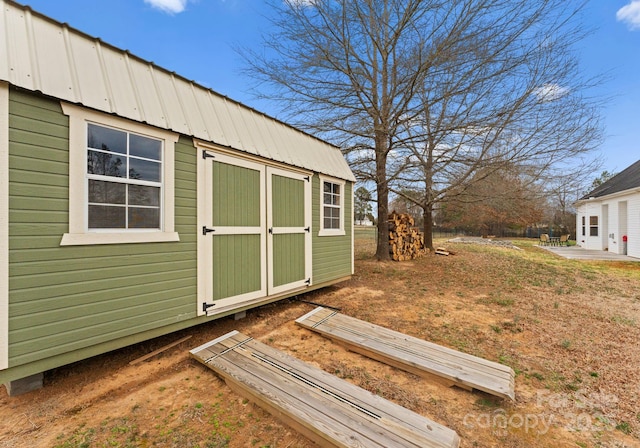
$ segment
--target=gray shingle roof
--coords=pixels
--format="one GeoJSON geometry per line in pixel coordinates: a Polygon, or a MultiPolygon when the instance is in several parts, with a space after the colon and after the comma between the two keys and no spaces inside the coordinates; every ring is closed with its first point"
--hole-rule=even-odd
{"type": "Polygon", "coordinates": [[[640,160],[639,160],[621,172],[611,178],[581,198],[582,201],[590,198],[597,198],[621,192],[635,188],[640,188],[640,160]]]}

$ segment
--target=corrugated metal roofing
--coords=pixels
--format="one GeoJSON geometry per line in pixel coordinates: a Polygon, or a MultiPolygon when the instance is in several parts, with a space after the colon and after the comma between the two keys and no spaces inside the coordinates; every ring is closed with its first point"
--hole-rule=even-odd
{"type": "Polygon", "coordinates": [[[1,0],[0,20],[0,79],[14,85],[98,110],[166,129],[279,162],[349,180],[356,180],[339,149],[303,132],[133,55],[47,17],[10,0],[1,0]]]}
{"type": "Polygon", "coordinates": [[[596,198],[618,193],[637,188],[640,188],[640,160],[625,169],[623,171],[612,177],[590,192],[581,198],[580,200],[585,200],[591,198],[596,198]]]}

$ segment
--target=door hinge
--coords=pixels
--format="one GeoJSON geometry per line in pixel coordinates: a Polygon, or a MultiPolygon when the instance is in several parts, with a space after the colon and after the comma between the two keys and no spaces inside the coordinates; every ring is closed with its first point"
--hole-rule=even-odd
{"type": "Polygon", "coordinates": [[[311,283],[311,279],[309,278],[307,279],[306,279],[304,283],[308,285],[312,284],[311,283]]]}
{"type": "Polygon", "coordinates": [[[305,230],[303,231],[310,232],[310,227],[307,227],[303,229],[305,230]]]}
{"type": "Polygon", "coordinates": [[[305,176],[304,178],[308,183],[310,181],[310,177],[309,176],[305,176]]]}
{"type": "Polygon", "coordinates": [[[207,304],[209,303],[204,302],[202,305],[202,311],[206,313],[208,309],[215,306],[215,303],[207,304]]]}
{"type": "Polygon", "coordinates": [[[211,158],[215,158],[215,155],[214,155],[210,153],[205,150],[203,150],[202,153],[202,158],[204,159],[211,158]]]}
{"type": "Polygon", "coordinates": [[[206,227],[207,226],[203,226],[202,229],[202,234],[206,236],[208,233],[215,232],[215,229],[211,229],[206,227]]]}
{"type": "Polygon", "coordinates": [[[268,231],[269,234],[273,234],[273,228],[269,228],[268,231]]]}

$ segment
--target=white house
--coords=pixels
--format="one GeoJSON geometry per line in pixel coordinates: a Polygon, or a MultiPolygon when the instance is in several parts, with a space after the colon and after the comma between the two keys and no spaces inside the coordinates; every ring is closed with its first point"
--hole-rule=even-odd
{"type": "Polygon", "coordinates": [[[601,250],[640,258],[640,159],[621,172],[587,194],[576,202],[577,218],[576,226],[577,232],[576,240],[578,245],[586,249],[601,250]]]}

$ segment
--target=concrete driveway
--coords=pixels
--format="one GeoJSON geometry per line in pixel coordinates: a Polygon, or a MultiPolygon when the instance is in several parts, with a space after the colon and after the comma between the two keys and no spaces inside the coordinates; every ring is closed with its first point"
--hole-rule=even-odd
{"type": "Polygon", "coordinates": [[[640,262],[640,258],[636,258],[617,254],[606,251],[592,250],[584,249],[578,246],[538,246],[541,248],[549,251],[568,259],[589,260],[608,260],[623,261],[640,262]]]}

